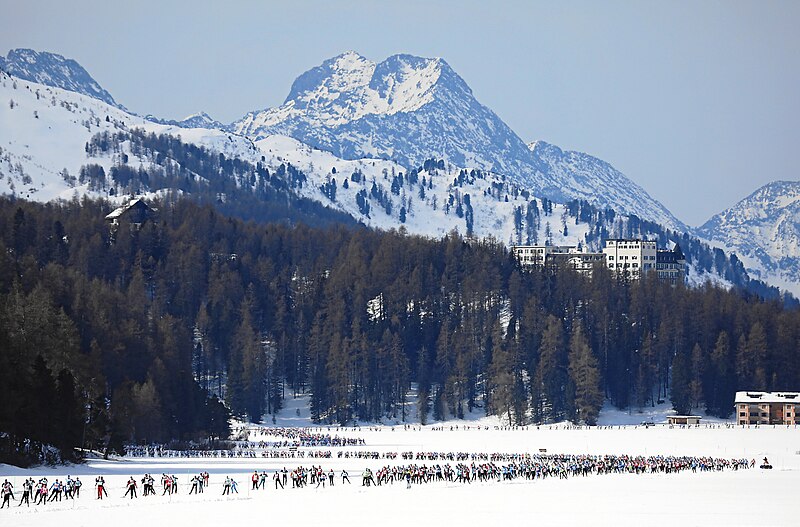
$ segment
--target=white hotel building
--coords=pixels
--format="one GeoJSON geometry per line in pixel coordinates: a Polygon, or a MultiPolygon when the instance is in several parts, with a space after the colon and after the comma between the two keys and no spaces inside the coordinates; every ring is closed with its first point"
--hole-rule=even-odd
{"type": "Polygon", "coordinates": [[[632,278],[638,278],[642,275],[656,268],[656,261],[657,251],[656,242],[652,241],[629,239],[608,239],[603,250],[608,268],[617,271],[628,271],[632,278]]]}
{"type": "Polygon", "coordinates": [[[678,245],[672,250],[658,250],[655,241],[635,239],[608,239],[601,253],[593,253],[584,251],[575,246],[513,246],[512,251],[523,267],[548,268],[570,268],[583,274],[590,275],[596,263],[604,263],[606,267],[616,272],[625,273],[634,280],[652,271],[656,271],[659,279],[675,284],[685,279],[686,273],[684,256],[678,245]]]}

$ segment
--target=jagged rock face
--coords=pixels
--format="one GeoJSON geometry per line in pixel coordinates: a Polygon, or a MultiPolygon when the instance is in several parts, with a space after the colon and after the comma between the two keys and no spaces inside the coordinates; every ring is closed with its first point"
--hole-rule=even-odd
{"type": "Polygon", "coordinates": [[[373,157],[391,159],[407,167],[418,166],[427,158],[445,159],[456,166],[480,168],[502,175],[537,195],[563,202],[577,198],[655,221],[677,230],[686,229],[666,208],[610,165],[585,154],[566,152],[542,142],[532,144],[530,148],[495,114],[476,100],[467,84],[444,60],[395,55],[376,64],[351,51],[326,61],[296,79],[284,104],[279,107],[250,113],[230,126],[232,130],[257,140],[273,134],[286,135],[346,159],[373,157]]]}
{"type": "Polygon", "coordinates": [[[122,108],[107,91],[100,86],[83,67],[75,61],[54,53],[40,52],[28,49],[14,49],[9,52],[7,58],[0,57],[0,68],[10,74],[21,79],[67,90],[89,96],[100,100],[108,104],[122,108]]]}
{"type": "Polygon", "coordinates": [[[427,158],[445,159],[458,166],[467,166],[491,170],[508,175],[517,181],[541,187],[530,163],[531,157],[523,141],[495,114],[476,100],[468,86],[444,60],[395,55],[380,63],[374,63],[352,51],[333,58],[301,75],[294,83],[284,104],[279,107],[250,113],[232,125],[234,131],[258,139],[274,134],[287,135],[347,159],[378,157],[394,160],[405,166],[418,166],[427,158]]]}
{"type": "Polygon", "coordinates": [[[800,181],[776,181],[762,187],[732,207],[714,216],[698,229],[698,233],[712,241],[719,242],[739,256],[753,276],[760,279],[779,278],[796,283],[800,281],[800,181]]]}

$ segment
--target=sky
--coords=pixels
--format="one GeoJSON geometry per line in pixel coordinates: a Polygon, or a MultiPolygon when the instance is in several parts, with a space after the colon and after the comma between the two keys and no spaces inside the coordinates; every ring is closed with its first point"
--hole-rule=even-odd
{"type": "Polygon", "coordinates": [[[472,89],[477,99],[494,111],[525,141],[542,140],[593,155],[614,165],[689,225],[699,225],[772,180],[799,180],[794,151],[800,138],[800,1],[548,1],[398,0],[390,2],[356,0],[222,1],[186,1],[0,0],[0,54],[19,46],[58,53],[76,60],[119,102],[137,113],[177,119],[202,110],[224,123],[236,120],[248,111],[281,105],[297,75],[344,51],[353,50],[376,62],[397,53],[444,58],[472,89]]]}

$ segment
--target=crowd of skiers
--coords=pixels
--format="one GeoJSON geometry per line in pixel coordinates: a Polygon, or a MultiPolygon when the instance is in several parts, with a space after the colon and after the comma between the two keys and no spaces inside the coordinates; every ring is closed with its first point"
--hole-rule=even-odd
{"type": "MultiPolygon", "coordinates": [[[[403,459],[409,461],[423,461],[397,465],[384,465],[375,472],[367,467],[361,474],[361,486],[368,487],[404,482],[407,486],[437,482],[464,483],[496,481],[500,482],[518,479],[532,480],[610,474],[668,474],[687,471],[700,472],[747,469],[755,467],[755,460],[688,456],[577,455],[551,454],[528,454],[402,453],[403,459]],[[427,463],[431,460],[448,460],[443,462],[427,463]]],[[[265,490],[271,477],[276,489],[334,486],[339,478],[344,486],[351,484],[347,470],[341,470],[338,477],[332,468],[325,470],[321,466],[313,465],[309,467],[300,466],[292,470],[284,468],[271,472],[254,470],[250,477],[252,491],[265,490]]],[[[57,479],[51,485],[44,476],[38,482],[29,477],[22,484],[22,493],[17,506],[35,504],[40,506],[50,502],[80,498],[81,479],[68,476],[63,482],[57,479]]],[[[143,496],[156,495],[155,478],[146,473],[138,482],[132,475],[127,481],[123,498],[137,499],[140,481],[143,496]]],[[[202,494],[209,486],[209,472],[202,472],[190,478],[191,488],[188,494],[202,494]]],[[[174,475],[163,473],[160,480],[162,496],[178,493],[178,478],[174,475]]],[[[0,487],[3,508],[11,506],[11,500],[15,501],[13,485],[6,479],[0,487]]],[[[222,484],[222,495],[239,494],[238,482],[227,475],[222,484]]],[[[95,478],[96,500],[109,497],[103,475],[95,478]]]]}
{"type": "Polygon", "coordinates": [[[148,457],[161,458],[253,458],[257,457],[256,452],[250,449],[226,449],[184,450],[170,449],[162,445],[155,445],[153,446],[134,446],[125,448],[124,453],[125,457],[137,457],[146,458],[148,457]]]}
{"type": "MultiPolygon", "coordinates": [[[[51,484],[45,476],[36,481],[31,477],[25,479],[21,486],[21,495],[17,506],[30,506],[32,499],[35,505],[43,505],[55,501],[79,498],[82,482],[78,476],[74,479],[69,475],[65,480],[55,479],[51,484]]],[[[16,501],[13,490],[15,486],[6,479],[0,486],[0,494],[2,501],[0,508],[9,507],[12,500],[16,501]]]]}
{"type": "MultiPolygon", "coordinates": [[[[133,446],[125,448],[124,455],[131,457],[252,458],[260,457],[273,459],[290,458],[330,458],[334,455],[325,449],[309,453],[296,449],[300,447],[308,448],[358,446],[366,446],[365,439],[358,437],[343,437],[341,433],[353,432],[357,433],[361,431],[361,427],[241,427],[235,430],[234,436],[241,438],[232,449],[193,449],[185,450],[171,449],[165,445],[133,446]],[[265,439],[266,437],[279,438],[276,440],[265,439]]],[[[623,425],[587,427],[569,424],[516,426],[456,425],[422,427],[418,425],[407,425],[392,427],[364,427],[370,431],[418,430],[464,432],[491,431],[526,431],[534,429],[564,430],[594,429],[599,430],[641,426],[648,428],[653,425],[648,422],[640,425],[623,425]]],[[[397,453],[356,452],[339,452],[337,457],[369,459],[393,459],[390,454],[397,456],[397,453]]],[[[728,423],[698,425],[670,425],[669,428],[730,428],[736,426],[728,423]]],[[[453,461],[457,459],[441,458],[453,461]]]]}
{"type": "MultiPolygon", "coordinates": [[[[239,437],[250,437],[267,436],[281,438],[277,441],[262,440],[251,443],[256,448],[262,448],[285,447],[289,446],[316,447],[362,446],[366,444],[363,438],[353,437],[344,437],[337,434],[332,435],[323,428],[289,427],[256,427],[240,429],[239,437]]],[[[337,432],[341,429],[337,428],[337,432]]]]}
{"type": "MultiPolygon", "coordinates": [[[[521,478],[532,480],[554,477],[565,479],[571,477],[619,473],[640,474],[667,474],[684,471],[700,472],[747,469],[753,467],[753,462],[743,459],[726,459],[706,457],[674,456],[612,456],[566,455],[536,456],[523,455],[505,464],[493,461],[449,464],[414,464],[383,467],[376,472],[375,484],[392,483],[404,480],[409,485],[437,481],[463,483],[471,483],[475,481],[505,481],[521,478]]],[[[371,471],[365,471],[363,485],[369,486],[372,479],[371,471]]]]}

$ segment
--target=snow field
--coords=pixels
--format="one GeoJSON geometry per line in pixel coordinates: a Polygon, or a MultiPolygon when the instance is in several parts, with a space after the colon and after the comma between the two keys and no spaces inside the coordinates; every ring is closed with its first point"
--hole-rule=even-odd
{"type": "MultiPolygon", "coordinates": [[[[364,447],[304,448],[300,450],[332,450],[333,459],[207,458],[134,458],[115,461],[94,460],[78,466],[26,470],[0,465],[0,479],[10,478],[19,499],[23,478],[79,476],[84,483],[83,496],[75,502],[50,503],[46,506],[2,510],[3,524],[18,526],[75,525],[220,525],[247,518],[272,523],[343,525],[438,525],[449,523],[496,525],[506,523],[553,525],[680,525],[797,525],[796,489],[800,479],[800,430],[796,427],[739,428],[718,424],[688,428],[670,428],[664,425],[582,428],[560,426],[519,429],[497,429],[490,419],[473,422],[431,427],[322,428],[320,432],[365,439],[364,447]],[[360,487],[360,474],[367,466],[374,471],[387,464],[405,464],[402,460],[337,458],[338,452],[475,452],[538,453],[542,448],[552,453],[658,455],[689,455],[755,459],[767,457],[776,469],[769,471],[757,469],[708,473],[648,474],[620,474],[525,481],[475,483],[468,485],[452,483],[431,483],[406,489],[404,483],[368,488],[360,487]],[[316,465],[336,471],[336,483],[334,487],[275,490],[271,475],[276,469],[316,465]],[[131,475],[140,480],[145,471],[155,476],[157,496],[123,500],[124,484],[131,475]],[[190,477],[203,469],[211,473],[211,484],[204,494],[188,496],[190,477]],[[179,477],[179,495],[161,496],[158,482],[163,471],[179,477]],[[254,469],[270,472],[266,490],[250,491],[250,476],[254,469]],[[93,484],[95,475],[104,474],[110,498],[95,501],[93,484]],[[222,497],[222,482],[228,474],[239,483],[239,495],[222,497]],[[353,485],[341,485],[340,470],[347,469],[353,485]]],[[[254,432],[250,440],[276,440],[254,432]]],[[[438,461],[415,461],[434,465],[438,461]]]]}

